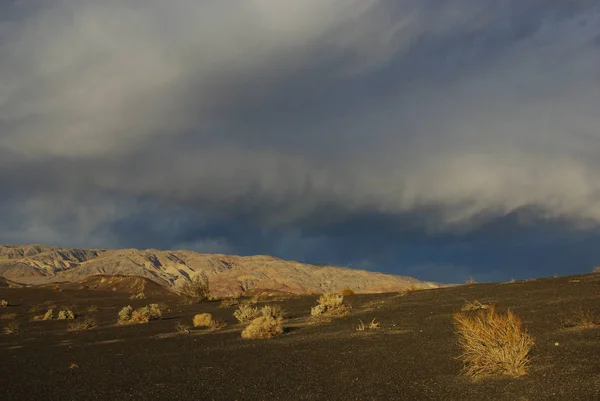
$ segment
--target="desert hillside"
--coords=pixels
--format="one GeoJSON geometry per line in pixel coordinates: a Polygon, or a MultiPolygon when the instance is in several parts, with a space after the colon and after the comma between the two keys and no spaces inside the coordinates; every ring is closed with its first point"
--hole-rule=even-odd
{"type": "Polygon", "coordinates": [[[20,283],[31,284],[41,284],[60,281],[79,282],[96,275],[121,275],[145,277],[165,287],[176,291],[181,284],[196,274],[205,273],[210,279],[212,295],[230,295],[265,289],[297,294],[312,294],[349,288],[358,293],[374,293],[398,291],[412,285],[418,285],[424,288],[436,288],[437,283],[421,282],[413,278],[331,266],[320,266],[289,261],[269,256],[237,256],[218,254],[202,254],[186,250],[168,251],[127,249],[118,250],[96,249],[76,249],[37,245],[0,245],[0,277],[20,283]]]}

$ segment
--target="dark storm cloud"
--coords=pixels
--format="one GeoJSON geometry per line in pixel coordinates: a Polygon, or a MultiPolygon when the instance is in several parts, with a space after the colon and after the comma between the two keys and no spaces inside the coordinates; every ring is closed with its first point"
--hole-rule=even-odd
{"type": "MultiPolygon", "coordinates": [[[[543,238],[547,233],[530,229],[555,225],[561,239],[585,229],[592,236],[600,218],[599,134],[600,74],[600,8],[592,1],[384,1],[372,0],[244,1],[31,1],[6,2],[0,5],[0,199],[3,205],[0,242],[40,242],[82,246],[186,247],[211,252],[270,253],[285,257],[403,271],[407,265],[423,270],[429,263],[465,273],[478,264],[473,244],[498,252],[489,243],[509,243],[527,233],[543,238]]],[[[592,259],[589,246],[579,260],[582,265],[592,259]]]]}

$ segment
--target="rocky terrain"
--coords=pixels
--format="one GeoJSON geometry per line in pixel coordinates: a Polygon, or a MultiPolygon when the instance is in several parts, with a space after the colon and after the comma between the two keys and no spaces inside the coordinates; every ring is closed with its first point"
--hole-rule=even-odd
{"type": "Polygon", "coordinates": [[[170,251],[126,249],[119,250],[97,249],[76,249],[37,245],[0,245],[0,276],[17,283],[32,284],[44,284],[54,282],[80,282],[96,275],[114,275],[137,276],[147,278],[166,288],[176,291],[181,284],[196,274],[206,274],[210,281],[211,293],[216,296],[224,296],[250,292],[264,289],[296,294],[315,294],[349,288],[358,293],[376,293],[400,291],[413,284],[423,288],[437,288],[439,284],[428,282],[421,282],[413,278],[331,266],[320,266],[289,261],[269,256],[237,256],[217,254],[202,254],[184,250],[170,251]]]}

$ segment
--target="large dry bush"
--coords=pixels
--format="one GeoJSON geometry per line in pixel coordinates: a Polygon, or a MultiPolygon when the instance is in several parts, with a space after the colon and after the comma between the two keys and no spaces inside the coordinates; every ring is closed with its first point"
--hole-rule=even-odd
{"type": "Polygon", "coordinates": [[[457,312],[454,316],[454,322],[459,338],[459,344],[463,351],[460,357],[464,363],[464,370],[467,375],[473,377],[479,377],[491,375],[499,375],[520,376],[525,375],[529,362],[528,355],[534,344],[534,338],[523,329],[521,319],[509,310],[506,314],[497,313],[492,305],[487,309],[472,313],[457,312]]]}
{"type": "Polygon", "coordinates": [[[328,293],[320,296],[317,301],[319,304],[311,308],[311,314],[313,317],[317,317],[325,315],[328,316],[342,316],[346,314],[349,310],[349,306],[344,303],[344,296],[339,294],[333,293],[328,293]]]}
{"type": "Polygon", "coordinates": [[[283,317],[281,316],[275,317],[269,314],[265,314],[251,321],[249,325],[242,331],[241,336],[246,339],[268,339],[283,333],[283,317]]]}
{"type": "Polygon", "coordinates": [[[162,316],[162,312],[158,304],[151,304],[134,310],[129,306],[122,308],[118,315],[119,318],[118,323],[121,324],[127,324],[146,323],[152,320],[160,319],[162,316]]]}
{"type": "Polygon", "coordinates": [[[190,302],[202,302],[208,300],[210,295],[209,282],[208,277],[203,274],[197,274],[184,283],[181,288],[180,294],[190,302]]]}

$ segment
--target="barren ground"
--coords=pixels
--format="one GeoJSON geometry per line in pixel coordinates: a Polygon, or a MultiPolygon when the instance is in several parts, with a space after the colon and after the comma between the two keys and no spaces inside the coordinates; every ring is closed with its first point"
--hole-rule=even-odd
{"type": "Polygon", "coordinates": [[[278,338],[267,340],[244,340],[239,336],[243,327],[231,316],[236,307],[220,308],[219,301],[187,306],[177,298],[165,296],[133,301],[125,293],[82,290],[67,286],[60,291],[49,288],[0,288],[0,299],[7,299],[12,305],[0,309],[0,326],[15,322],[19,324],[18,334],[0,334],[0,398],[4,400],[48,399],[63,400],[147,400],[253,399],[270,400],[372,399],[535,400],[553,399],[570,400],[600,400],[600,325],[593,328],[564,327],[564,323],[582,311],[595,314],[596,323],[600,323],[600,273],[513,283],[479,284],[413,292],[401,297],[395,293],[347,296],[354,309],[347,317],[329,322],[312,323],[309,316],[316,297],[308,296],[262,302],[279,304],[287,311],[286,332],[278,338]],[[475,300],[496,305],[500,311],[510,308],[522,318],[524,325],[536,340],[528,376],[520,378],[491,378],[475,382],[461,374],[462,362],[456,359],[460,352],[451,317],[464,303],[475,300]],[[118,312],[123,305],[141,306],[152,302],[164,302],[170,309],[160,320],[140,325],[119,326],[115,324],[118,312]],[[87,331],[67,332],[68,321],[32,321],[33,316],[43,314],[50,305],[71,307],[77,314],[94,316],[99,326],[87,331]],[[218,333],[196,328],[189,334],[178,333],[174,328],[178,322],[190,325],[193,314],[207,311],[227,322],[227,327],[218,333]],[[366,322],[374,318],[380,322],[381,329],[363,332],[355,331],[360,318],[366,322]],[[98,307],[98,312],[86,312],[91,304],[98,307]],[[30,311],[37,304],[39,312],[30,311]]]}

